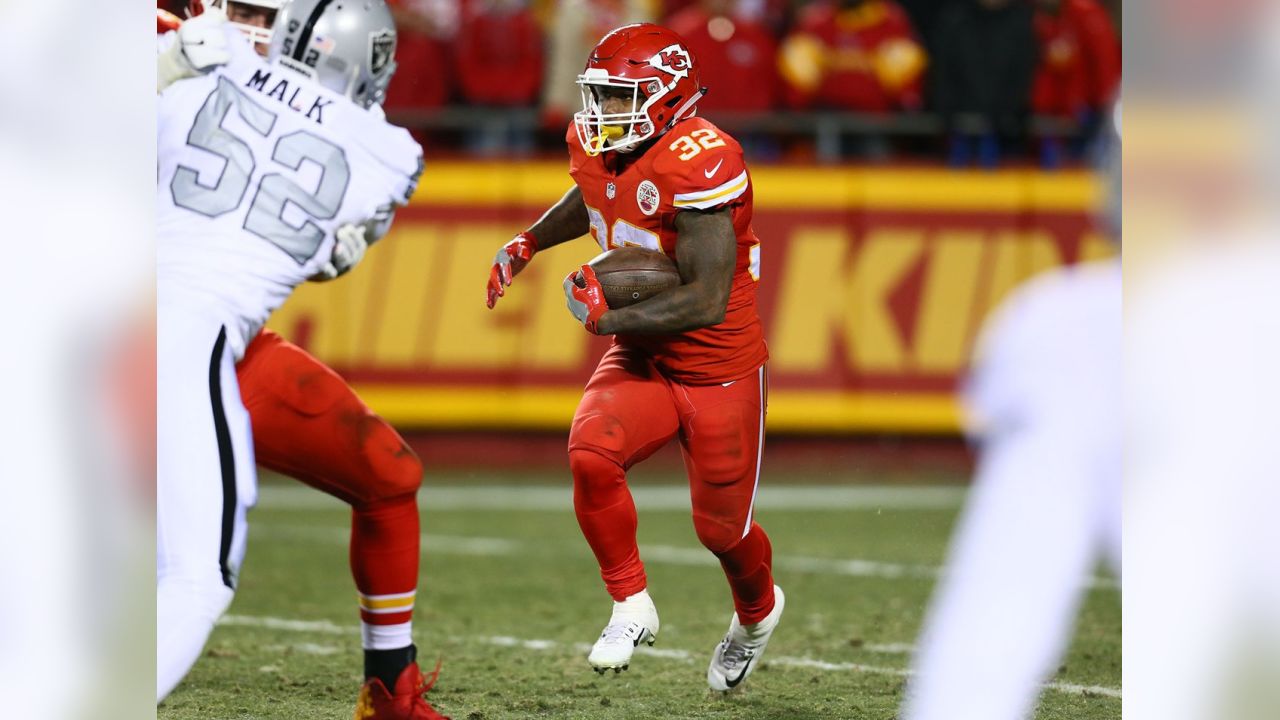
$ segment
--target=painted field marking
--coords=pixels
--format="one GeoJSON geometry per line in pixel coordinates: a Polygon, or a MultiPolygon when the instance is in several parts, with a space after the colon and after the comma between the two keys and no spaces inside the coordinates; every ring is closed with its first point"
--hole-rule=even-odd
{"type": "MultiPolygon", "coordinates": [[[[263,616],[229,614],[223,616],[217,623],[224,626],[260,628],[280,631],[346,635],[354,639],[359,637],[360,629],[357,625],[343,626],[327,621],[305,621],[263,616]]],[[[910,677],[911,673],[909,669],[844,662],[829,662],[808,657],[769,656],[764,662],[781,666],[802,668],[831,672],[848,672],[910,677]]],[[[563,648],[583,653],[592,647],[586,643],[563,643],[555,640],[519,638],[512,636],[489,636],[451,637],[452,641],[473,642],[497,647],[526,649],[537,651],[557,651],[563,648]]],[[[1122,699],[1122,690],[1100,686],[1087,686],[1070,683],[1052,682],[1041,685],[1045,689],[1072,695],[1097,695],[1122,699]]],[[[700,662],[704,654],[678,649],[638,647],[636,653],[685,662],[700,662]]],[[[895,643],[876,647],[912,650],[911,645],[895,643]]]]}
{"type": "MultiPolygon", "coordinates": [[[[928,565],[893,563],[859,559],[823,558],[804,556],[774,555],[774,568],[789,572],[855,577],[891,579],[936,579],[942,575],[942,567],[928,565]]],[[[504,538],[424,534],[420,538],[425,556],[434,554],[489,557],[525,556],[535,553],[551,553],[570,557],[585,556],[588,551],[585,545],[559,546],[543,543],[533,546],[528,543],[504,538]]],[[[639,548],[645,563],[685,566],[719,566],[719,560],[703,548],[643,544],[639,548]]],[[[256,538],[264,535],[285,538],[301,538],[345,545],[349,542],[349,530],[320,526],[275,524],[254,528],[256,538]]],[[[1092,589],[1118,589],[1117,583],[1111,578],[1092,577],[1086,583],[1092,589]]]]}

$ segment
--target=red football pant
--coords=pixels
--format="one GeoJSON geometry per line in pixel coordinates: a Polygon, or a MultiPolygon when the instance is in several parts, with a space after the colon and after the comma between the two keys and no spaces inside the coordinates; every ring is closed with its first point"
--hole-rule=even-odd
{"type": "Polygon", "coordinates": [[[698,540],[719,558],[729,583],[739,620],[746,625],[761,621],[772,609],[774,600],[771,570],[771,548],[766,534],[751,518],[758,479],[767,395],[765,369],[726,385],[686,386],[664,377],[642,352],[617,344],[606,352],[587,386],[570,431],[569,456],[574,482],[574,503],[578,522],[598,561],[608,592],[617,601],[646,588],[646,578],[636,541],[637,514],[624,476],[627,470],[679,435],[690,484],[693,521],[698,540]]]}
{"type": "Polygon", "coordinates": [[[337,374],[309,354],[273,332],[265,330],[251,342],[236,369],[243,400],[250,414],[256,459],[261,466],[292,477],[347,502],[353,508],[349,563],[360,597],[362,620],[369,625],[399,625],[411,621],[419,564],[419,519],[416,496],[424,472],[420,461],[390,424],[372,412],[337,374]]]}

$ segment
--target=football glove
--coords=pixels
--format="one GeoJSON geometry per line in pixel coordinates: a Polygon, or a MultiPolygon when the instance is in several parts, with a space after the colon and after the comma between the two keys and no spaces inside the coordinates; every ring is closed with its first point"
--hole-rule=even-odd
{"type": "Polygon", "coordinates": [[[502,247],[495,257],[487,284],[487,308],[492,309],[499,298],[505,295],[504,288],[511,285],[514,276],[520,273],[530,261],[539,248],[535,239],[529,232],[522,232],[502,247]]]}
{"type": "Polygon", "coordinates": [[[227,18],[221,9],[210,7],[205,12],[182,23],[171,46],[158,56],[158,92],[162,91],[172,83],[185,78],[193,77],[206,72],[214,67],[228,63],[231,58],[231,51],[224,28],[227,18]]]}
{"type": "Polygon", "coordinates": [[[598,335],[598,322],[608,308],[604,295],[604,291],[598,280],[594,271],[590,266],[584,265],[577,271],[572,272],[566,277],[563,285],[569,310],[578,321],[582,323],[588,332],[598,335]],[[577,283],[581,280],[582,284],[577,283]]]}
{"type": "Polygon", "coordinates": [[[350,271],[362,260],[369,246],[366,236],[366,225],[347,224],[340,227],[335,233],[336,242],[330,260],[312,279],[318,281],[332,280],[350,271]]]}

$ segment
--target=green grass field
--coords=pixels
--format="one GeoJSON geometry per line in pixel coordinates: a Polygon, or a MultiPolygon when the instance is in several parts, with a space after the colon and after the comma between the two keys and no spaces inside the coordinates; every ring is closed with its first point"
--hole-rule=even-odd
{"type": "MultiPolygon", "coordinates": [[[[761,489],[757,517],[774,542],[776,580],[787,592],[787,611],[758,672],[738,692],[714,696],[705,686],[706,659],[726,628],[733,608],[719,567],[692,534],[684,492],[670,475],[636,481],[642,553],[663,624],[657,645],[619,675],[596,676],[585,662],[586,650],[609,616],[610,603],[570,508],[568,486],[492,486],[461,477],[431,477],[422,505],[423,555],[414,633],[425,669],[443,658],[441,678],[429,697],[438,709],[458,720],[514,718],[751,718],[785,720],[828,718],[894,718],[901,699],[910,652],[963,491],[956,487],[765,486],[761,489]]],[[[347,566],[348,512],[342,504],[290,481],[264,480],[260,505],[251,515],[249,548],[237,598],[193,671],[158,711],[163,720],[202,718],[350,718],[362,675],[355,596],[347,566]]],[[[1069,654],[1042,698],[1038,719],[1085,720],[1121,717],[1120,605],[1118,592],[1105,587],[1089,591],[1069,654]]]]}

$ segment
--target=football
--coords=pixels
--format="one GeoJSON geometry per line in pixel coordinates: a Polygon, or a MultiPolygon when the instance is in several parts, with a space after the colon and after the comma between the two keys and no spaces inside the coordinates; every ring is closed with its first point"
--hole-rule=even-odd
{"type": "Polygon", "coordinates": [[[673,261],[661,252],[633,246],[627,246],[606,251],[587,263],[594,271],[604,291],[606,302],[610,308],[619,308],[634,304],[681,284],[681,278],[673,261]]]}

